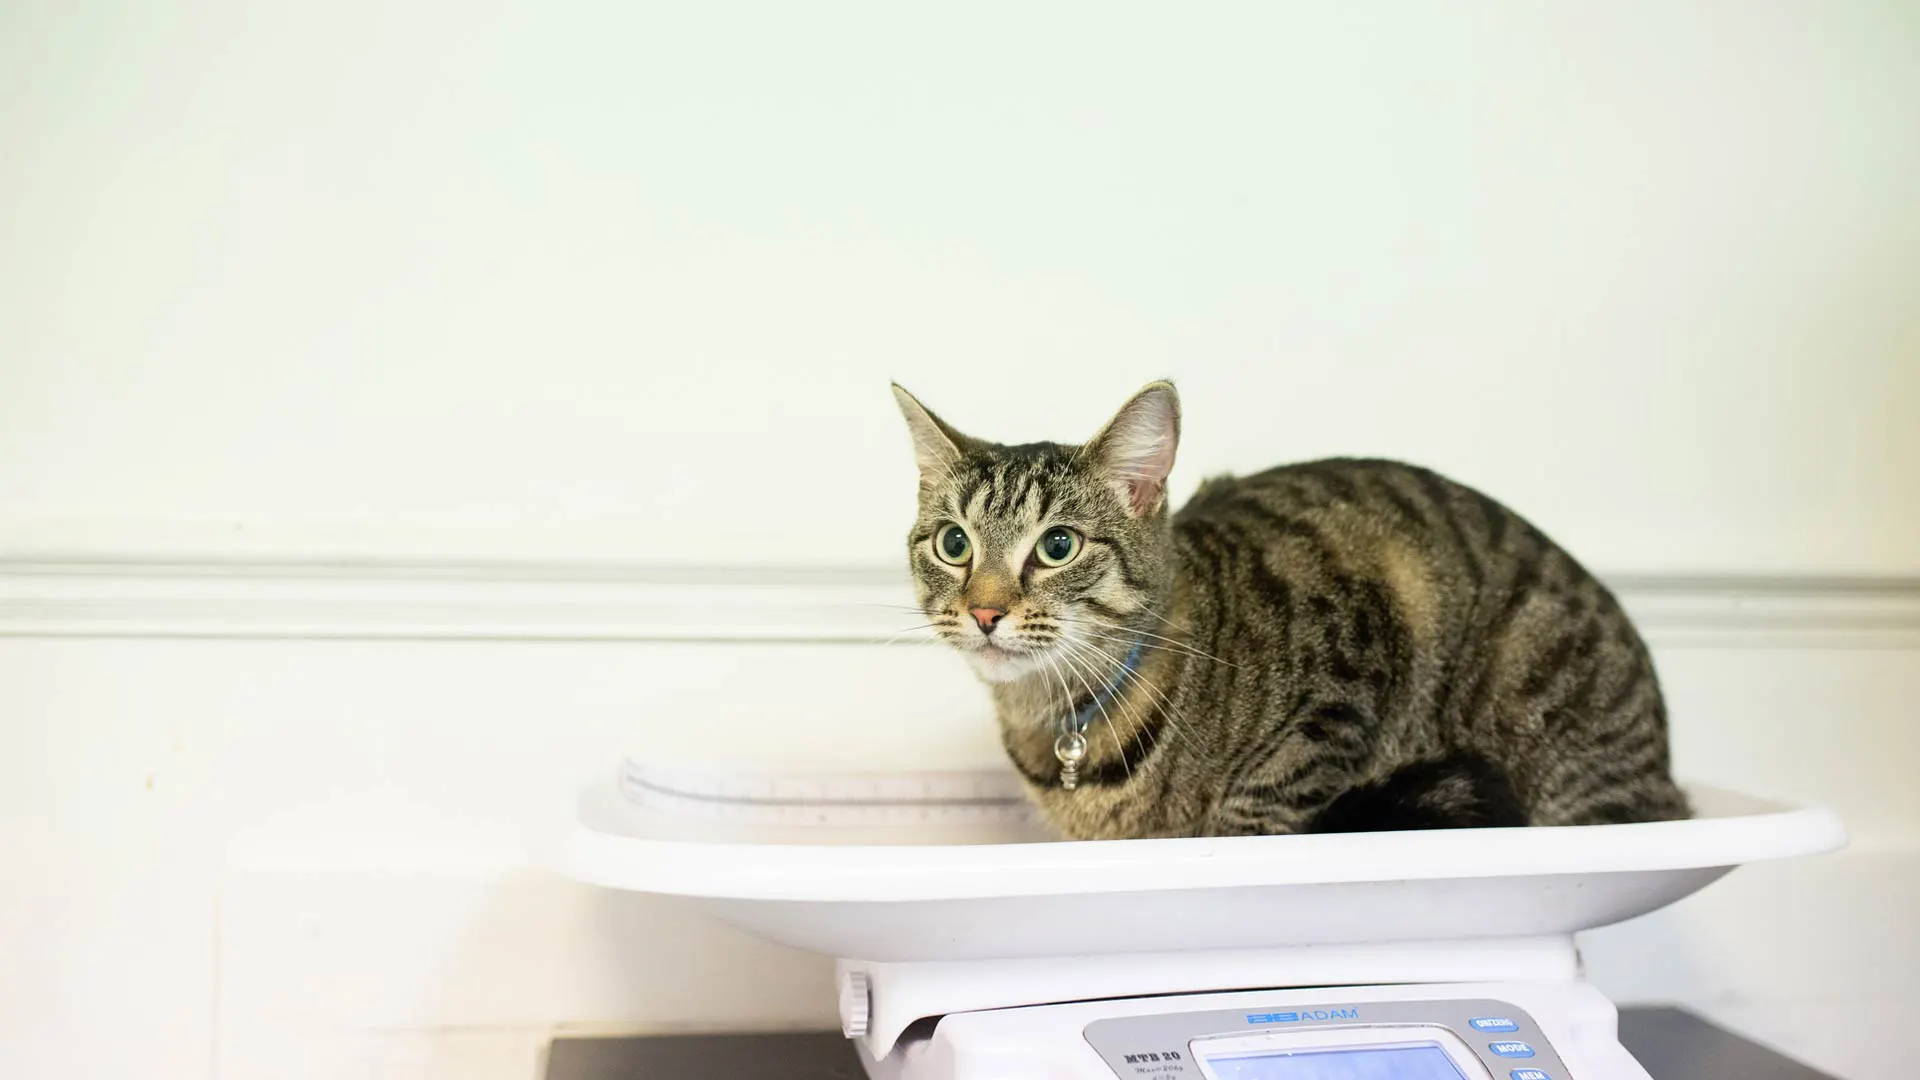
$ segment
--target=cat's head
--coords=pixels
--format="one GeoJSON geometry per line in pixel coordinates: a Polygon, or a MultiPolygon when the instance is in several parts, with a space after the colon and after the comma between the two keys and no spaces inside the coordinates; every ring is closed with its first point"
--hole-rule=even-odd
{"type": "Polygon", "coordinates": [[[1170,540],[1166,488],[1179,437],[1179,402],[1172,384],[1158,381],[1141,390],[1086,444],[1039,443],[1002,445],[968,437],[946,424],[896,384],[893,390],[910,428],[920,475],[919,514],[909,534],[909,560],[921,605],[942,637],[964,653],[982,679],[1005,683],[1036,672],[1058,673],[1074,683],[1076,667],[1097,670],[1088,649],[1111,656],[1126,654],[1135,630],[1156,619],[1168,576],[1170,540]]]}

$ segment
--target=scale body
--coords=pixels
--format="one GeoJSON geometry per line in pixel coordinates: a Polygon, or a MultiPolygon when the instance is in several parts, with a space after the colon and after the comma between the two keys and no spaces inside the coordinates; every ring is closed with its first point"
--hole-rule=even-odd
{"type": "Polygon", "coordinates": [[[841,775],[674,768],[628,763],[616,781],[585,792],[556,860],[563,873],[601,886],[687,897],[721,920],[768,940],[836,958],[842,1025],[875,1080],[1004,1080],[1048,1077],[1111,1080],[1648,1080],[1616,1038],[1614,1006],[1582,980],[1573,934],[1649,912],[1701,889],[1743,862],[1814,854],[1842,847],[1845,834],[1832,814],[1694,787],[1695,819],[1645,824],[1330,835],[1063,842],[1049,839],[1010,772],[841,775]]]}
{"type": "Polygon", "coordinates": [[[862,1053],[863,1064],[876,1080],[1133,1080],[1321,1080],[1342,1076],[1415,1080],[1563,1080],[1569,1077],[1647,1080],[1647,1074],[1617,1042],[1614,1006],[1584,982],[1558,982],[1345,987],[1096,1001],[957,1014],[942,1018],[930,1037],[904,1044],[881,1061],[862,1053]]]}

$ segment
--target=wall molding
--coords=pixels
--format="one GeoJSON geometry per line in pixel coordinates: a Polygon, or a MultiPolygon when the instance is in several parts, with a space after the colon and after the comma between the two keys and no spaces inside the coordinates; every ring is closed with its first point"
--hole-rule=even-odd
{"type": "MultiPolygon", "coordinates": [[[[903,572],[881,567],[752,568],[639,566],[589,562],[495,563],[407,560],[354,561],[166,560],[13,556],[0,558],[0,636],[71,637],[844,643],[885,642],[916,622],[903,572]]],[[[1651,641],[1662,643],[1883,647],[1920,647],[1920,577],[1741,576],[1634,574],[1607,579],[1651,641]]]]}

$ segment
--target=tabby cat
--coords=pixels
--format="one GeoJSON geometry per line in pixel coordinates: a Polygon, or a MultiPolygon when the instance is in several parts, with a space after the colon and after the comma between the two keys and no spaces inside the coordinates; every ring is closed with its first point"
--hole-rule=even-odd
{"type": "Polygon", "coordinates": [[[921,608],[992,690],[1005,747],[1046,817],[1067,837],[1086,839],[1632,822],[1685,817],[1689,807],[1671,778],[1664,706],[1647,648],[1609,591],[1544,534],[1490,498],[1419,467],[1381,460],[1326,460],[1205,481],[1187,506],[1170,515],[1165,492],[1179,437],[1179,402],[1171,383],[1147,385],[1088,443],[1001,445],[961,435],[896,385],[920,468],[919,512],[907,541],[921,608]]]}

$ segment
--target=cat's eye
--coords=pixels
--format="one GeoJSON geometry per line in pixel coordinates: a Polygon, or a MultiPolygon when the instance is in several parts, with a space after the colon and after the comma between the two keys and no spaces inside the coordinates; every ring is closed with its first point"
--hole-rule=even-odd
{"type": "Polygon", "coordinates": [[[1080,534],[1065,526],[1054,526],[1044,531],[1033,552],[1040,563],[1049,567],[1061,566],[1072,560],[1081,550],[1082,540],[1080,534]]]}
{"type": "Polygon", "coordinates": [[[971,542],[965,530],[957,524],[951,524],[942,528],[937,534],[934,546],[936,553],[942,561],[955,566],[965,565],[971,558],[971,542]]]}

